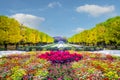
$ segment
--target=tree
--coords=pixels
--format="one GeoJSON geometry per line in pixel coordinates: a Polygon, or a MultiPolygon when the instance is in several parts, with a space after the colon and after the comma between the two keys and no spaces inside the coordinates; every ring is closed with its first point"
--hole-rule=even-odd
{"type": "Polygon", "coordinates": [[[30,28],[26,26],[22,25],[17,21],[15,19],[4,16],[0,16],[0,44],[5,46],[6,50],[7,49],[7,45],[10,44],[16,44],[16,48],[17,48],[19,44],[30,44],[45,43],[51,43],[55,40],[54,39],[45,33],[39,31],[35,29],[30,28]]]}
{"type": "Polygon", "coordinates": [[[14,19],[6,17],[7,16],[0,16],[0,27],[1,33],[0,31],[0,36],[5,36],[1,38],[3,39],[0,41],[0,42],[4,44],[6,49],[7,49],[7,44],[11,44],[9,43],[13,44],[17,44],[21,39],[20,31],[20,27],[18,26],[20,26],[19,22],[14,19]]]}
{"type": "Polygon", "coordinates": [[[113,45],[117,46],[120,45],[120,16],[118,16],[116,17],[110,18],[104,22],[97,24],[96,26],[89,30],[86,30],[82,32],[78,33],[74,35],[70,38],[68,40],[69,42],[74,43],[78,42],[88,44],[98,45],[102,45],[105,46],[106,44],[109,45],[113,45]]]}

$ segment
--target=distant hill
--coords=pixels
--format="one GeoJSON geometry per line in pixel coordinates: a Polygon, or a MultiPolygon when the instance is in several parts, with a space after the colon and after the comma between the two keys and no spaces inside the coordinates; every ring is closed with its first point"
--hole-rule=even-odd
{"type": "Polygon", "coordinates": [[[56,37],[52,37],[54,38],[54,42],[56,43],[60,41],[67,42],[67,39],[64,38],[59,36],[54,36],[56,37]]]}

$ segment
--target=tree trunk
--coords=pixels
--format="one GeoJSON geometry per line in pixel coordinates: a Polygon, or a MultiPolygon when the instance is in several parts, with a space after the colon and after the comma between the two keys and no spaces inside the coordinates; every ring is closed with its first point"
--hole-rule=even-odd
{"type": "Polygon", "coordinates": [[[18,49],[19,45],[17,42],[16,47],[16,51],[18,49]]]}
{"type": "Polygon", "coordinates": [[[32,43],[28,43],[28,46],[32,45],[30,44],[32,43]]]}
{"type": "Polygon", "coordinates": [[[115,49],[119,48],[117,47],[119,46],[115,45],[115,49]]]}
{"type": "Polygon", "coordinates": [[[33,43],[33,46],[35,46],[35,43],[33,43]]]}
{"type": "Polygon", "coordinates": [[[23,44],[23,47],[25,47],[25,44],[23,44]]]}
{"type": "Polygon", "coordinates": [[[7,44],[4,44],[4,47],[6,51],[7,49],[7,44]]]}

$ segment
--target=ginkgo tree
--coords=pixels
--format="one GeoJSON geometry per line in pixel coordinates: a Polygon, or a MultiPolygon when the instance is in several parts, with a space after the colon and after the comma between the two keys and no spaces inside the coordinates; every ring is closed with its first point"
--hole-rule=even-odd
{"type": "Polygon", "coordinates": [[[20,41],[22,36],[20,34],[20,27],[18,26],[20,26],[19,22],[14,19],[6,17],[7,16],[0,16],[0,37],[1,35],[0,43],[4,44],[5,46],[5,48],[7,48],[7,44],[11,44],[9,43],[13,44],[16,44],[20,41]]]}
{"type": "Polygon", "coordinates": [[[76,34],[69,38],[68,37],[68,42],[73,43],[83,43],[87,45],[87,44],[91,45],[89,44],[96,45],[101,45],[105,46],[108,45],[112,45],[116,46],[120,45],[120,16],[115,16],[117,17],[110,18],[104,22],[98,24],[94,27],[91,29],[82,31],[82,32],[76,34]]]}
{"type": "Polygon", "coordinates": [[[50,36],[45,33],[39,31],[35,29],[30,28],[24,25],[22,25],[16,20],[12,18],[10,18],[6,16],[0,16],[0,45],[4,45],[5,49],[7,49],[7,45],[12,44],[16,45],[16,49],[17,48],[19,44],[32,44],[43,43],[47,43],[45,44],[49,43],[53,43],[54,41],[54,39],[50,36]]]}

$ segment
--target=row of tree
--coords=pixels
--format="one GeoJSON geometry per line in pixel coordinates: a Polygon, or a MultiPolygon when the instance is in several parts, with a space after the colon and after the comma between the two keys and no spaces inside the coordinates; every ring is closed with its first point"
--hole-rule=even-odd
{"type": "Polygon", "coordinates": [[[108,45],[113,45],[117,47],[119,44],[120,46],[120,16],[115,16],[117,17],[110,18],[104,22],[98,24],[93,28],[89,30],[85,30],[79,33],[74,35],[70,38],[69,37],[68,42],[77,44],[88,45],[98,45],[96,46],[101,45],[105,46],[108,45]]]}
{"type": "Polygon", "coordinates": [[[0,45],[4,45],[6,49],[7,47],[7,45],[10,44],[15,44],[16,46],[16,47],[20,44],[32,44],[43,43],[41,44],[46,43],[50,43],[54,42],[54,39],[48,35],[44,33],[37,30],[33,29],[30,28],[20,24],[19,22],[12,18],[10,18],[6,16],[0,16],[0,45]]]}

